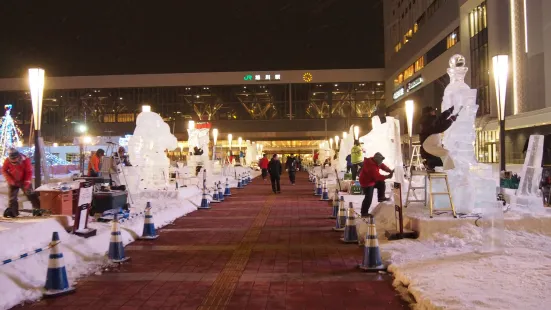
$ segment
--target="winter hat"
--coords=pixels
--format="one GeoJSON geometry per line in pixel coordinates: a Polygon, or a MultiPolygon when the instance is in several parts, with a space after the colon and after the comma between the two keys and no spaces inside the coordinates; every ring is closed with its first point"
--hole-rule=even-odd
{"type": "Polygon", "coordinates": [[[8,157],[13,160],[14,160],[20,157],[20,154],[18,150],[14,148],[10,148],[8,152],[8,157]]]}
{"type": "Polygon", "coordinates": [[[380,160],[381,162],[386,158],[380,153],[378,152],[374,154],[373,158],[376,159],[380,160]]]}

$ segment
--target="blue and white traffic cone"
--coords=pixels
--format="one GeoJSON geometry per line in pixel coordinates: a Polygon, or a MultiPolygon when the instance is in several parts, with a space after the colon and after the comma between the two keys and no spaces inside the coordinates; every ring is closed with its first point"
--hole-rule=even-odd
{"type": "Polygon", "coordinates": [[[46,278],[44,297],[54,297],[75,292],[75,289],[69,285],[67,274],[63,259],[63,255],[60,250],[59,245],[60,241],[58,232],[53,232],[52,239],[50,244],[51,248],[49,258],[47,274],[46,278]]]}
{"type": "Polygon", "coordinates": [[[338,196],[338,191],[336,190],[333,202],[333,209],[332,214],[330,218],[335,219],[337,218],[339,209],[341,203],[344,204],[344,198],[342,195],[340,198],[340,202],[338,196]]]}
{"type": "Polygon", "coordinates": [[[237,180],[238,180],[237,187],[238,189],[242,189],[243,187],[241,181],[241,177],[239,174],[237,180]]]}
{"type": "Polygon", "coordinates": [[[318,196],[322,196],[322,184],[321,180],[317,182],[315,195],[318,196]]]}
{"type": "Polygon", "coordinates": [[[224,200],[224,194],[221,184],[221,182],[222,181],[218,182],[217,186],[218,196],[218,200],[221,202],[225,201],[224,200]]]}
{"type": "Polygon", "coordinates": [[[225,189],[224,196],[230,196],[232,195],[231,192],[228,178],[226,178],[226,184],[225,189]]]}
{"type": "Polygon", "coordinates": [[[252,183],[251,174],[249,171],[247,174],[248,181],[246,182],[251,183],[251,181],[252,183]]]}
{"type": "Polygon", "coordinates": [[[157,239],[158,237],[153,220],[153,218],[151,210],[151,203],[147,202],[145,211],[145,215],[143,231],[142,236],[139,238],[148,240],[157,239]]]}
{"type": "Polygon", "coordinates": [[[246,175],[244,172],[241,177],[242,185],[244,186],[248,185],[247,178],[246,179],[246,175]]]}
{"type": "Polygon", "coordinates": [[[207,196],[206,189],[203,189],[201,204],[198,208],[199,209],[210,209],[210,203],[207,196]]]}
{"type": "Polygon", "coordinates": [[[313,190],[314,197],[316,195],[317,191],[317,180],[318,179],[314,178],[314,183],[313,181],[314,185],[314,192],[313,190]]]}
{"type": "Polygon", "coordinates": [[[373,272],[382,271],[386,270],[386,266],[383,264],[379,247],[377,234],[374,217],[369,215],[368,219],[368,229],[366,235],[364,247],[364,255],[363,259],[362,264],[359,265],[359,268],[365,271],[369,271],[373,272]]]}
{"type": "Polygon", "coordinates": [[[358,241],[358,235],[355,220],[355,214],[352,201],[351,203],[350,201],[349,206],[349,207],[347,211],[348,212],[346,221],[345,226],[343,238],[340,239],[345,243],[357,243],[358,241]]]}
{"type": "Polygon", "coordinates": [[[112,222],[112,228],[110,241],[108,253],[108,258],[110,262],[117,263],[121,263],[126,261],[130,258],[125,256],[124,247],[122,242],[121,233],[119,226],[118,213],[116,213],[112,222]]]}
{"type": "Polygon", "coordinates": [[[344,231],[346,224],[346,210],[343,197],[341,195],[341,201],[339,205],[338,216],[337,214],[336,220],[336,224],[333,230],[338,231],[344,231]]]}
{"type": "Polygon", "coordinates": [[[326,181],[323,181],[323,186],[322,195],[320,199],[320,200],[325,201],[329,201],[328,191],[326,183],[326,181]]]}

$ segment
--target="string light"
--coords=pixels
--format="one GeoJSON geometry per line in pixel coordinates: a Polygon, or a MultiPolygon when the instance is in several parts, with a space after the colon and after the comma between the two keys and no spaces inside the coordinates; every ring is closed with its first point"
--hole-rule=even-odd
{"type": "Polygon", "coordinates": [[[0,120],[0,155],[2,163],[7,156],[9,148],[14,147],[18,147],[22,144],[21,137],[23,136],[21,131],[12,118],[11,113],[12,105],[4,105],[5,114],[0,120]]]}

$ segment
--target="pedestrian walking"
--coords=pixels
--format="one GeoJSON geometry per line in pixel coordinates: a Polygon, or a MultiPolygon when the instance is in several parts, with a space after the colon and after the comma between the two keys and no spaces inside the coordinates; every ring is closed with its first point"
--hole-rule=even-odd
{"type": "Polygon", "coordinates": [[[270,175],[272,190],[275,193],[281,193],[280,182],[280,177],[282,173],[282,165],[277,154],[274,154],[271,160],[268,165],[268,171],[270,175]]]}
{"type": "Polygon", "coordinates": [[[292,154],[287,158],[286,165],[286,169],[288,170],[290,183],[293,185],[295,185],[296,175],[297,165],[297,161],[293,154],[292,154]]]}
{"type": "Polygon", "coordinates": [[[263,154],[263,157],[259,160],[259,164],[258,164],[261,170],[263,180],[266,181],[268,173],[268,167],[269,161],[266,154],[263,154]]]}

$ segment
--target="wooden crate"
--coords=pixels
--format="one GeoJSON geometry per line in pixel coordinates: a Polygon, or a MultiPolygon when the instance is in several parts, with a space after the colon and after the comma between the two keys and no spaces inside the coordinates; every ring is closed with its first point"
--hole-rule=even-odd
{"type": "Polygon", "coordinates": [[[71,216],[73,213],[73,198],[72,191],[65,192],[55,191],[40,191],[40,200],[41,208],[49,210],[55,215],[66,215],[71,216]]]}

